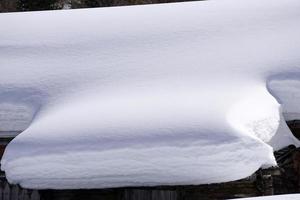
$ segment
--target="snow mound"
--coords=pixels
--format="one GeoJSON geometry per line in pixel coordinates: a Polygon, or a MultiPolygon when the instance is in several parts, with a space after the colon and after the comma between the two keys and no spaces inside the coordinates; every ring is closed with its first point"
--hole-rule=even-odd
{"type": "Polygon", "coordinates": [[[272,150],[291,143],[298,145],[297,141],[286,126],[284,118],[298,118],[300,111],[297,104],[299,100],[300,42],[300,2],[296,0],[227,0],[221,1],[211,1],[114,8],[0,14],[0,23],[6,25],[0,27],[0,130],[25,129],[7,147],[1,165],[11,183],[17,183],[26,188],[100,188],[130,186],[174,185],[212,183],[236,180],[250,175],[259,168],[277,165],[272,150]]]}
{"type": "Polygon", "coordinates": [[[290,194],[288,195],[281,195],[267,196],[259,197],[245,198],[241,198],[241,200],[283,200],[281,199],[288,200],[296,200],[300,199],[300,194],[290,194]]]}

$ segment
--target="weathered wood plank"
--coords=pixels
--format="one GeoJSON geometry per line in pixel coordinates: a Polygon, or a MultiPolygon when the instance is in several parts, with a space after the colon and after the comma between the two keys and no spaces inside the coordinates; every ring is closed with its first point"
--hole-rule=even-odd
{"type": "Polygon", "coordinates": [[[10,200],[10,187],[8,183],[6,183],[4,187],[3,194],[3,200],[10,200]]]}
{"type": "Polygon", "coordinates": [[[4,183],[1,179],[0,184],[0,200],[3,200],[3,191],[4,183]]]}
{"type": "Polygon", "coordinates": [[[40,200],[40,196],[38,191],[34,190],[35,191],[32,191],[30,200],[40,200]]]}
{"type": "Polygon", "coordinates": [[[15,185],[13,185],[11,189],[11,200],[17,200],[18,199],[19,191],[19,186],[15,185]]]}

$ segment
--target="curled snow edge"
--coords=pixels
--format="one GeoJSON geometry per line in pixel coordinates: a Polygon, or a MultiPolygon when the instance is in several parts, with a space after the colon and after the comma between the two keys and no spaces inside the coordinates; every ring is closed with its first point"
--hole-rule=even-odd
{"type": "Polygon", "coordinates": [[[1,31],[0,50],[0,130],[24,129],[8,146],[1,161],[1,167],[10,182],[24,187],[41,189],[50,188],[56,189],[101,188],[131,186],[177,185],[216,183],[236,180],[249,176],[259,168],[277,165],[272,151],[293,143],[299,147],[299,141],[292,135],[284,120],[299,119],[300,82],[300,25],[300,2],[296,0],[223,0],[114,8],[0,14],[1,31]]]}

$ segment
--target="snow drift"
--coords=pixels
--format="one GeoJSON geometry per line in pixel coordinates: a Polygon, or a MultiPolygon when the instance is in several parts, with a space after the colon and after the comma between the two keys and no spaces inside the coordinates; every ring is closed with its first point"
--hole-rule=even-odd
{"type": "Polygon", "coordinates": [[[300,67],[300,0],[213,0],[211,1],[157,5],[75,10],[0,14],[0,129],[26,129],[8,145],[1,163],[9,181],[28,188],[99,188],[129,186],[196,184],[230,181],[246,177],[261,167],[277,165],[271,151],[291,143],[299,145],[286,125],[284,117],[291,119],[300,117],[299,99],[300,67]]]}

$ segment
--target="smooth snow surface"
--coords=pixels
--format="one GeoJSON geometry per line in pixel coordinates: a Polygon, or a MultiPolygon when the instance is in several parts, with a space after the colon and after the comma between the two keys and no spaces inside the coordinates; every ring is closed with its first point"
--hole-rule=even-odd
{"type": "Polygon", "coordinates": [[[287,195],[283,195],[267,196],[260,197],[246,198],[242,198],[239,200],[299,200],[300,198],[300,194],[291,194],[287,195]]]}
{"type": "Polygon", "coordinates": [[[0,14],[0,129],[7,131],[26,129],[8,145],[1,163],[9,181],[30,188],[97,188],[134,186],[197,184],[230,181],[246,177],[260,168],[276,165],[272,150],[293,143],[298,145],[285,123],[285,117],[292,119],[300,117],[300,11],[300,0],[212,0],[199,2],[62,11],[36,12],[0,14]]]}

